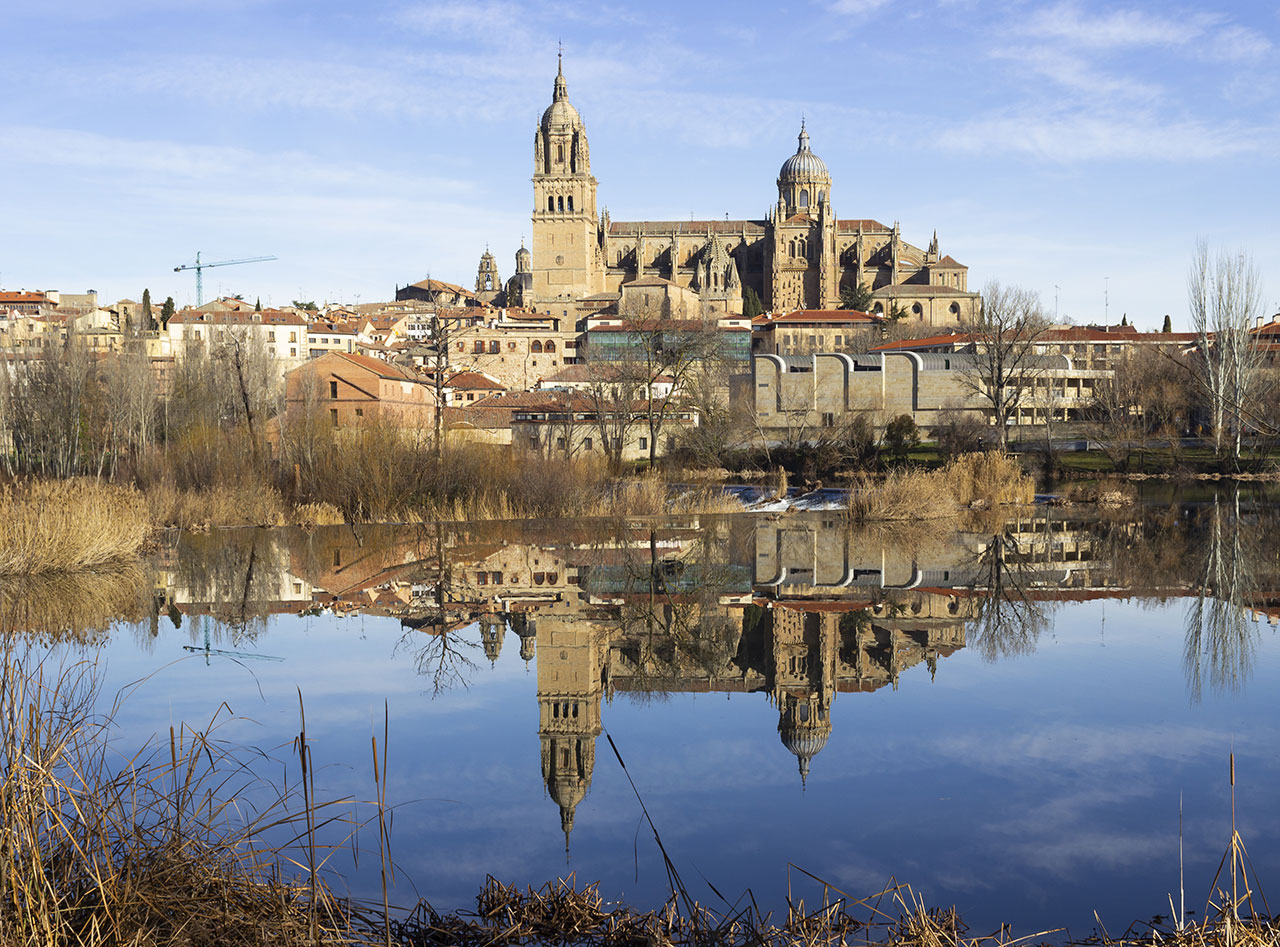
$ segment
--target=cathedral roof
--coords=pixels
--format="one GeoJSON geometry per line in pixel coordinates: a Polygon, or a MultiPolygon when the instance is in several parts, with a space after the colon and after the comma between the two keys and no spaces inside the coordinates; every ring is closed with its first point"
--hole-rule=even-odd
{"type": "Polygon", "coordinates": [[[761,220],[692,220],[688,221],[610,221],[609,234],[618,236],[627,235],[669,236],[673,234],[701,236],[705,238],[708,233],[730,234],[740,234],[744,232],[754,235],[764,234],[768,222],[761,220]]]}
{"type": "Polygon", "coordinates": [[[937,261],[936,266],[943,267],[967,269],[967,266],[958,262],[952,257],[949,254],[937,261]]]}
{"type": "Polygon", "coordinates": [[[875,232],[879,231],[888,232],[892,229],[875,219],[842,219],[837,221],[837,231],[853,232],[860,230],[866,232],[875,232]]]}
{"type": "Polygon", "coordinates": [[[829,175],[825,163],[810,150],[809,136],[803,122],[798,138],[797,152],[785,161],[779,172],[779,181],[808,180],[819,178],[829,181],[829,175]]]}

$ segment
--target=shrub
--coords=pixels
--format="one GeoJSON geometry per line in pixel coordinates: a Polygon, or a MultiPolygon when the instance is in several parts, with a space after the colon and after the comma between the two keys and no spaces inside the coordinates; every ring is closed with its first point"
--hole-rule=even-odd
{"type": "Polygon", "coordinates": [[[902,457],[920,442],[919,430],[913,418],[907,414],[902,414],[889,421],[885,428],[884,437],[885,446],[895,455],[902,457]]]}

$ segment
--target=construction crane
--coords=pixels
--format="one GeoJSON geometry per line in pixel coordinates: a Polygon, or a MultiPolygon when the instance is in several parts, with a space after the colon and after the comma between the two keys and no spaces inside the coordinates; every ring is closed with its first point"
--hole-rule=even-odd
{"type": "Polygon", "coordinates": [[[200,258],[200,252],[197,252],[195,262],[191,264],[174,267],[174,272],[179,272],[187,270],[195,270],[196,274],[197,306],[203,305],[203,270],[207,268],[231,265],[236,265],[277,260],[277,256],[264,256],[226,261],[203,263],[200,258]]]}
{"type": "Polygon", "coordinates": [[[245,659],[276,662],[283,662],[285,657],[211,648],[211,638],[209,628],[206,622],[203,646],[184,645],[183,650],[192,653],[204,655],[206,666],[210,665],[210,656],[229,657],[235,659],[245,659]]]}

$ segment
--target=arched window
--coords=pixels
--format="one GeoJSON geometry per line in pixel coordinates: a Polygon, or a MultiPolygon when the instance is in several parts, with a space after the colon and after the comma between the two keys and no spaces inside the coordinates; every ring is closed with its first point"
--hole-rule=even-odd
{"type": "Polygon", "coordinates": [[[564,147],[562,143],[557,145],[557,163],[563,163],[564,159],[564,147]]]}
{"type": "Polygon", "coordinates": [[[954,302],[949,307],[951,314],[955,317],[959,317],[960,313],[960,307],[958,303],[954,302]]]}
{"type": "Polygon", "coordinates": [[[877,314],[883,314],[884,310],[883,303],[879,302],[875,302],[873,309],[873,312],[877,314]]]}
{"type": "Polygon", "coordinates": [[[799,207],[804,208],[808,208],[809,204],[809,194],[807,189],[802,189],[800,193],[799,202],[799,207]]]}
{"type": "Polygon", "coordinates": [[[563,196],[559,197],[557,202],[558,204],[558,211],[563,212],[564,210],[564,200],[563,196]]]}
{"type": "Polygon", "coordinates": [[[530,351],[533,353],[542,353],[542,345],[540,341],[536,340],[532,342],[530,351]]]}
{"type": "Polygon", "coordinates": [[[548,196],[548,211],[555,211],[555,200],[554,196],[548,196]]]}
{"type": "Polygon", "coordinates": [[[568,201],[567,207],[569,212],[573,212],[573,198],[571,194],[567,199],[568,201]]]}
{"type": "Polygon", "coordinates": [[[554,353],[556,350],[556,346],[554,340],[549,340],[545,343],[543,351],[547,353],[554,353]]]}
{"type": "Polygon", "coordinates": [[[920,303],[916,303],[912,305],[912,313],[919,318],[923,318],[923,309],[920,303]]]}
{"type": "Polygon", "coordinates": [[[484,286],[485,290],[492,290],[493,278],[491,274],[486,274],[484,278],[484,286]]]}
{"type": "Polygon", "coordinates": [[[796,242],[794,239],[790,241],[789,248],[789,256],[793,258],[797,255],[797,247],[796,242]]]}
{"type": "Polygon", "coordinates": [[[617,253],[617,265],[622,267],[624,258],[624,252],[620,249],[617,253]]]}
{"type": "Polygon", "coordinates": [[[819,206],[821,206],[823,202],[823,192],[820,190],[818,190],[815,195],[815,203],[819,206]]]}

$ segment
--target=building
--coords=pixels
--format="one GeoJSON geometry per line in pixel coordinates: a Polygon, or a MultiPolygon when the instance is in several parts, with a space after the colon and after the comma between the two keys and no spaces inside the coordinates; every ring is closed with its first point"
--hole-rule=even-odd
{"type": "Polygon", "coordinates": [[[426,429],[433,423],[435,412],[434,391],[429,380],[409,370],[359,354],[340,352],[329,352],[289,372],[286,378],[286,408],[290,413],[313,412],[325,415],[333,427],[351,427],[376,418],[386,420],[400,427],[426,429]]]}
{"type": "Polygon", "coordinates": [[[824,352],[864,352],[879,342],[885,321],[882,317],[853,310],[797,310],[791,312],[776,314],[763,314],[752,321],[752,353],[759,354],[803,355],[824,352]]]}
{"type": "Polygon", "coordinates": [[[597,180],[592,174],[585,122],[570,101],[562,66],[555,77],[552,101],[543,114],[534,139],[534,203],[530,266],[532,307],[566,317],[585,312],[634,281],[658,277],[696,292],[702,306],[741,313],[744,290],[753,289],[768,310],[835,309],[844,289],[863,285],[872,292],[873,310],[887,314],[898,311],[918,323],[933,325],[974,321],[978,295],[967,291],[967,267],[940,252],[936,235],[925,250],[903,241],[899,227],[868,219],[840,219],[834,211],[831,176],[824,162],[812,151],[809,134],[802,123],[796,152],[783,162],[776,183],[776,200],[764,220],[614,221],[597,210],[597,180]]]}
{"type": "MultiPolygon", "coordinates": [[[[858,355],[827,353],[804,356],[760,355],[754,359],[755,411],[764,437],[810,440],[822,429],[841,426],[860,415],[878,429],[897,416],[908,415],[928,433],[957,411],[991,421],[990,403],[978,392],[979,365],[970,353],[878,352],[858,355]]],[[[1033,389],[1026,394],[1011,423],[1019,425],[1044,424],[1047,417],[1066,422],[1083,420],[1086,409],[1093,403],[1095,384],[1111,375],[1108,370],[1075,368],[1067,356],[1050,354],[1035,356],[1039,364],[1028,372],[1033,389]]]]}

